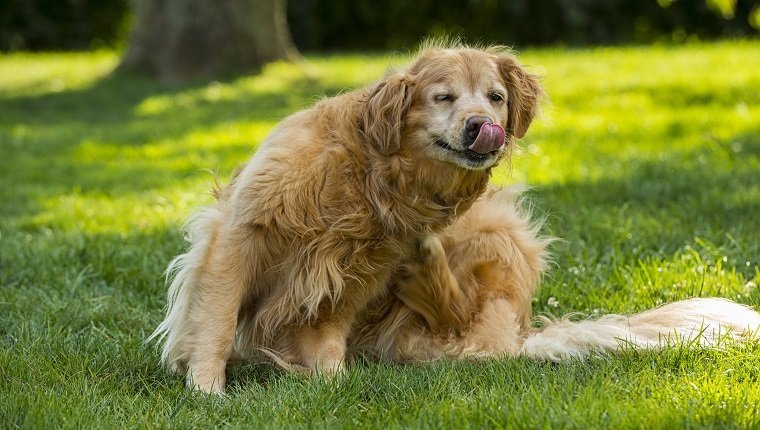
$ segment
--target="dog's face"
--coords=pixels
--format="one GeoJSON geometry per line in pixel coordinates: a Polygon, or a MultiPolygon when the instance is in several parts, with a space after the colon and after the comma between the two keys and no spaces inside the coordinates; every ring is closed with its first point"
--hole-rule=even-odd
{"type": "Polygon", "coordinates": [[[444,52],[422,60],[415,66],[420,67],[416,73],[414,101],[407,115],[406,124],[411,135],[410,144],[416,144],[432,158],[436,158],[467,169],[479,170],[491,167],[503,156],[507,147],[506,133],[508,114],[507,102],[509,98],[507,91],[507,84],[502,77],[494,58],[477,51],[444,52]]]}
{"type": "Polygon", "coordinates": [[[442,161],[469,170],[483,170],[494,166],[508,151],[512,138],[519,138],[524,135],[538,108],[542,92],[537,77],[525,71],[513,56],[496,50],[486,51],[470,49],[434,49],[423,53],[407,71],[392,73],[377,84],[370,97],[368,108],[368,136],[372,139],[372,126],[383,122],[385,126],[375,131],[379,147],[386,155],[396,152],[403,148],[417,155],[424,154],[426,158],[442,161]]]}

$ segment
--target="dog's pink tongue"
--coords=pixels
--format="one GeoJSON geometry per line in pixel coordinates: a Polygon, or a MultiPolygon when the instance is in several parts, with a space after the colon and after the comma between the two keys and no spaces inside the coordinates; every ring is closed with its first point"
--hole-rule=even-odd
{"type": "Polygon", "coordinates": [[[486,154],[497,150],[503,146],[505,142],[505,131],[499,124],[484,123],[481,127],[478,135],[473,144],[467,148],[479,154],[486,154]]]}

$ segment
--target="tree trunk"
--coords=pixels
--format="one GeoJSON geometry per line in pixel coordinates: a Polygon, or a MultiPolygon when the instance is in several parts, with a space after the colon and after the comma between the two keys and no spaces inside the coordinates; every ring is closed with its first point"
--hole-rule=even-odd
{"type": "Polygon", "coordinates": [[[150,75],[163,81],[176,83],[199,78],[212,78],[220,74],[245,72],[257,69],[268,61],[297,59],[299,55],[291,40],[286,19],[286,0],[134,0],[135,25],[127,48],[117,71],[131,71],[150,75]]]}

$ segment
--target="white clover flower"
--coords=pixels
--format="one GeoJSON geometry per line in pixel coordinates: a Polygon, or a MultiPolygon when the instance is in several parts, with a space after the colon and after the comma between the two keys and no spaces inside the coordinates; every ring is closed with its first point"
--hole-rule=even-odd
{"type": "Polygon", "coordinates": [[[750,294],[757,286],[757,284],[756,283],[752,281],[749,281],[745,284],[744,289],[746,294],[750,294]]]}

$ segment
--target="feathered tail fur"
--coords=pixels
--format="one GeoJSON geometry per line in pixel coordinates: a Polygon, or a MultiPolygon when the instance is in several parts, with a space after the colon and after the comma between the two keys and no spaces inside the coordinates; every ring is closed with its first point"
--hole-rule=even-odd
{"type": "Polygon", "coordinates": [[[606,315],[596,320],[571,321],[568,317],[557,320],[543,318],[544,328],[526,339],[520,353],[530,357],[555,361],[571,357],[585,357],[594,352],[608,352],[630,347],[641,349],[654,349],[668,346],[685,345],[716,346],[726,338],[741,340],[757,339],[760,331],[760,313],[729,300],[716,298],[694,298],[672,303],[631,316],[615,315],[606,315]]]}
{"type": "Polygon", "coordinates": [[[165,273],[170,284],[167,296],[166,316],[153,333],[148,337],[147,342],[157,339],[163,343],[161,362],[173,371],[184,371],[184,362],[189,351],[180,341],[191,327],[185,322],[189,317],[189,309],[195,293],[197,278],[197,272],[202,265],[210,242],[213,237],[212,230],[215,222],[220,215],[220,211],[215,205],[198,211],[190,218],[185,226],[186,240],[191,244],[191,248],[186,253],[179,255],[172,260],[168,266],[165,273]]]}

